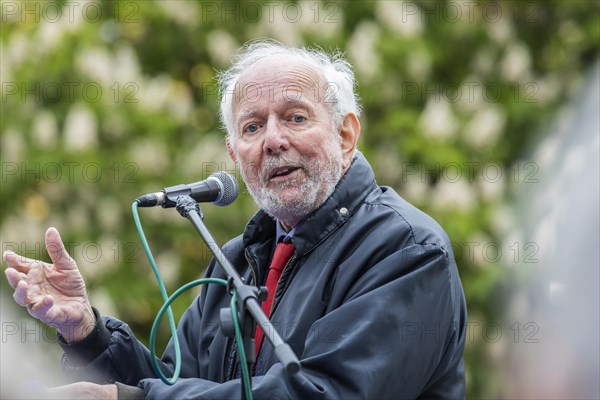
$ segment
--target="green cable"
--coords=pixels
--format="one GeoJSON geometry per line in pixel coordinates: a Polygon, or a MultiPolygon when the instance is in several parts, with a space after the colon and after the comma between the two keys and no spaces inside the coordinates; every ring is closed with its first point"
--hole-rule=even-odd
{"type": "MultiPolygon", "coordinates": [[[[178,297],[187,290],[202,284],[213,283],[220,284],[227,287],[227,281],[219,278],[202,278],[188,283],[177,289],[165,302],[158,312],[152,327],[150,337],[150,348],[152,353],[155,346],[156,333],[161,320],[165,312],[170,308],[170,304],[178,297]]],[[[236,293],[234,288],[231,303],[230,303],[234,325],[237,344],[239,349],[243,349],[244,346],[239,321],[237,317],[236,293]]],[[[249,373],[245,353],[243,350],[239,351],[241,368],[242,368],[242,377],[247,384],[245,386],[247,400],[252,400],[252,396],[249,373]]],[[[155,363],[155,359],[153,356],[153,365],[155,370],[159,367],[155,363]]]]}
{"type": "MultiPolygon", "coordinates": [[[[152,327],[150,335],[150,342],[149,344],[152,357],[151,359],[153,367],[157,373],[161,373],[155,357],[155,350],[154,352],[157,331],[165,311],[170,311],[170,304],[185,291],[191,288],[202,284],[211,283],[217,283],[225,286],[227,285],[227,281],[217,278],[203,278],[187,283],[179,288],[167,299],[158,312],[152,327]]],[[[175,339],[177,336],[176,333],[173,337],[173,343],[176,353],[176,363],[180,365],[180,352],[179,343],[175,344],[175,339]]],[[[161,379],[166,383],[170,385],[174,384],[178,377],[173,376],[172,381],[165,381],[161,374],[161,379]]]]}
{"type": "Polygon", "coordinates": [[[236,292],[234,287],[233,292],[233,296],[231,300],[231,308],[234,321],[234,326],[235,330],[236,340],[238,344],[238,350],[242,372],[242,378],[246,384],[245,383],[246,399],[248,400],[252,400],[252,396],[250,378],[248,369],[243,340],[240,327],[239,326],[239,322],[237,319],[236,292]]]}
{"type": "MultiPolygon", "coordinates": [[[[181,366],[181,358],[179,342],[176,332],[176,328],[171,308],[169,306],[168,311],[168,316],[175,354],[175,370],[172,378],[168,379],[159,368],[154,350],[154,346],[150,346],[151,358],[151,362],[157,374],[164,383],[173,386],[179,377],[181,366]]],[[[137,209],[138,207],[138,202],[134,201],[132,205],[132,210],[134,221],[144,249],[152,268],[158,283],[162,297],[165,302],[169,299],[162,279],[157,266],[146,239],[139,217],[137,209]]]]}
{"type": "MultiPolygon", "coordinates": [[[[140,222],[137,210],[138,204],[136,200],[132,205],[132,210],[136,227],[148,259],[156,276],[164,303],[157,314],[150,333],[150,344],[151,362],[154,369],[157,374],[163,382],[169,385],[175,384],[179,377],[181,366],[181,353],[175,325],[170,305],[178,297],[184,292],[191,288],[202,284],[215,283],[227,286],[227,281],[219,278],[204,278],[192,281],[180,287],[169,297],[167,297],[166,289],[148,244],[140,222]],[[168,313],[169,322],[175,355],[176,368],[172,378],[168,379],[160,369],[155,352],[156,333],[165,312],[168,313]]],[[[242,374],[242,378],[245,383],[245,392],[247,400],[252,400],[251,383],[245,355],[244,346],[239,322],[237,314],[236,297],[236,291],[233,289],[231,304],[232,315],[234,328],[239,351],[242,374]]]]}

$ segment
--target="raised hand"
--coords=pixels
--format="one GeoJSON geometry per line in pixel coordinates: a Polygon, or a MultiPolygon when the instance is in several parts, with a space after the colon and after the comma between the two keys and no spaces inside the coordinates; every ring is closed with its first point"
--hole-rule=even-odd
{"type": "Polygon", "coordinates": [[[11,287],[15,290],[13,296],[17,304],[26,307],[30,315],[51,326],[55,327],[68,343],[79,341],[89,334],[95,326],[95,317],[91,308],[83,279],[75,262],[68,254],[58,232],[55,228],[50,228],[46,231],[45,238],[46,248],[53,264],[27,258],[8,251],[4,253],[4,259],[8,266],[5,273],[11,287]]]}

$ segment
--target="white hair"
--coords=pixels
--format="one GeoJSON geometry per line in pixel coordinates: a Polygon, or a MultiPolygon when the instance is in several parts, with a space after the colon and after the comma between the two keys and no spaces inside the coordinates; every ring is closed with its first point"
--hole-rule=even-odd
{"type": "Polygon", "coordinates": [[[229,137],[232,145],[234,145],[233,110],[233,95],[240,76],[251,66],[264,58],[274,56],[288,56],[295,57],[314,67],[323,75],[325,88],[324,100],[329,108],[334,126],[339,127],[347,114],[352,112],[359,117],[360,113],[359,98],[355,90],[356,82],[352,67],[343,57],[342,53],[338,51],[329,54],[319,49],[287,47],[278,42],[271,40],[251,42],[244,46],[232,66],[218,75],[218,82],[220,90],[220,114],[221,122],[229,137]]]}

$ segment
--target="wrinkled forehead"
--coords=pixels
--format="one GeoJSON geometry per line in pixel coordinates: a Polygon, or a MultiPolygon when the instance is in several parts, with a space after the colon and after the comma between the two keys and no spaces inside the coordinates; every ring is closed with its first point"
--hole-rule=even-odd
{"type": "Polygon", "coordinates": [[[257,103],[263,104],[281,102],[289,103],[298,102],[307,102],[314,105],[324,102],[327,86],[323,74],[314,66],[303,60],[291,56],[277,57],[272,56],[259,61],[253,65],[241,75],[233,90],[233,107],[234,113],[241,108],[251,107],[257,103]]]}

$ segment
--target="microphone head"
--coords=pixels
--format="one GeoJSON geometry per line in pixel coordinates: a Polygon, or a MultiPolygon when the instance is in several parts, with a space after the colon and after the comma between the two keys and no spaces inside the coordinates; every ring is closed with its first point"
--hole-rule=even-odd
{"type": "Polygon", "coordinates": [[[230,174],[225,172],[220,171],[211,175],[208,179],[216,179],[219,183],[220,189],[221,187],[220,196],[212,203],[218,206],[226,206],[234,202],[237,198],[239,193],[239,189],[237,181],[235,177],[230,174]]]}

